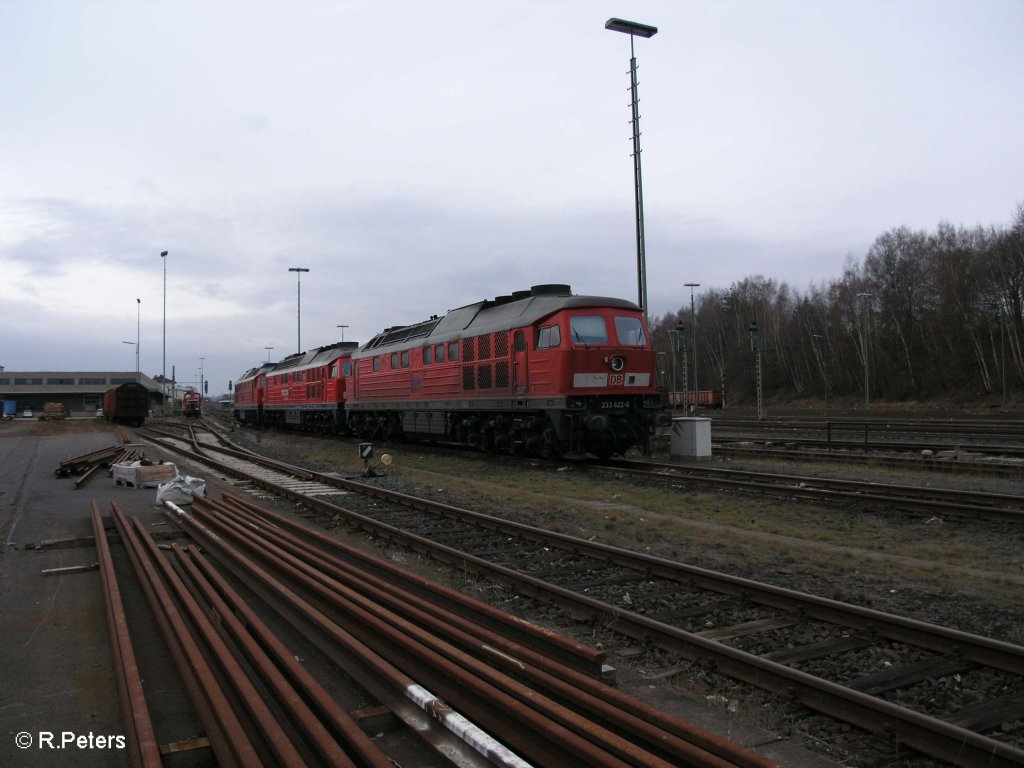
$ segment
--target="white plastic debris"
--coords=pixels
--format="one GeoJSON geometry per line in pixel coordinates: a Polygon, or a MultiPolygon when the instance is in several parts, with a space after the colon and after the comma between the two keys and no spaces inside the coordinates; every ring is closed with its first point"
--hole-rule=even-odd
{"type": "Polygon", "coordinates": [[[205,498],[205,479],[184,475],[179,475],[167,482],[157,486],[156,505],[161,505],[165,500],[178,504],[191,504],[194,494],[205,498]]]}

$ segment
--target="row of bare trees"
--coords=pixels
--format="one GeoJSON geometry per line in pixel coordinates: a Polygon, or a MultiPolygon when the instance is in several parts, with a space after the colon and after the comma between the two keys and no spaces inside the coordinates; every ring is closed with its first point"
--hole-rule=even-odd
{"type": "Polygon", "coordinates": [[[804,293],[759,274],[735,283],[727,290],[711,289],[698,295],[695,307],[696,322],[692,324],[690,302],[652,322],[652,337],[661,355],[665,386],[683,389],[683,356],[687,358],[686,378],[692,391],[694,364],[698,373],[697,388],[722,390],[728,403],[749,404],[756,398],[756,364],[751,345],[751,326],[755,323],[760,341],[764,399],[768,402],[810,397],[864,400],[866,380],[870,400],[903,401],[946,397],[956,399],[1011,398],[1024,387],[1024,206],[1020,204],[1010,226],[969,229],[942,223],[931,233],[900,227],[878,237],[860,264],[849,261],[841,277],[804,293]],[[674,339],[683,338],[688,352],[674,351],[674,339]]]}

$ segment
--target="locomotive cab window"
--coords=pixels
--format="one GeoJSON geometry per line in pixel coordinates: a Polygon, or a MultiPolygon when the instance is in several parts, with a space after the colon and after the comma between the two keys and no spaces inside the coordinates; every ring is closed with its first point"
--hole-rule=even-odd
{"type": "Polygon", "coordinates": [[[538,332],[538,336],[536,349],[544,349],[558,347],[561,342],[559,325],[541,327],[538,332]]]}
{"type": "Polygon", "coordinates": [[[593,316],[581,315],[570,317],[570,335],[572,343],[583,345],[605,345],[609,343],[609,339],[607,325],[604,317],[599,315],[593,316]]]}
{"type": "Polygon", "coordinates": [[[334,379],[338,378],[339,369],[337,363],[331,365],[330,378],[334,379]]]}
{"type": "Polygon", "coordinates": [[[342,365],[342,372],[343,376],[351,376],[352,372],[352,364],[351,360],[345,360],[342,365]]]}
{"type": "Polygon", "coordinates": [[[627,346],[645,346],[646,341],[641,320],[639,317],[629,316],[615,316],[615,326],[619,344],[627,346]]]}

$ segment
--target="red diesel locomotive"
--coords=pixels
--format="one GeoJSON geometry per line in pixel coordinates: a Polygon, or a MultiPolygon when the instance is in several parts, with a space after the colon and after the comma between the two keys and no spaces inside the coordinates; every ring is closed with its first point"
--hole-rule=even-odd
{"type": "Polygon", "coordinates": [[[349,342],[323,347],[255,368],[243,375],[235,386],[235,416],[244,423],[393,439],[404,438],[459,443],[491,451],[547,456],[594,454],[605,458],[636,446],[646,450],[655,427],[670,422],[656,380],[656,353],[649,342],[643,312],[634,304],[620,299],[572,295],[568,285],[543,285],[463,307],[413,325],[390,327],[362,346],[349,342]]]}
{"type": "Polygon", "coordinates": [[[202,414],[202,398],[196,391],[189,391],[184,394],[182,400],[182,412],[184,416],[188,418],[195,417],[200,417],[202,414]]]}

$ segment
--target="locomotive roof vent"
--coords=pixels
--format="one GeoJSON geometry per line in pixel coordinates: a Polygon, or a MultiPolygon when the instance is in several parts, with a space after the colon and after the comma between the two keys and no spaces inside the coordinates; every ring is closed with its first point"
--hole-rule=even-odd
{"type": "Polygon", "coordinates": [[[490,303],[494,306],[502,305],[510,302],[514,300],[512,295],[502,295],[500,296],[496,296],[490,303]]]}
{"type": "Polygon", "coordinates": [[[518,290],[513,292],[512,296],[513,300],[520,300],[528,298],[534,294],[529,290],[518,290]]]}
{"type": "Polygon", "coordinates": [[[530,287],[532,296],[549,295],[571,295],[571,287],[566,284],[543,284],[530,287]]]}

